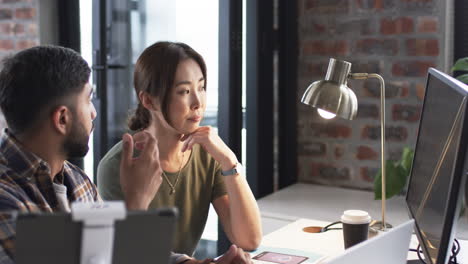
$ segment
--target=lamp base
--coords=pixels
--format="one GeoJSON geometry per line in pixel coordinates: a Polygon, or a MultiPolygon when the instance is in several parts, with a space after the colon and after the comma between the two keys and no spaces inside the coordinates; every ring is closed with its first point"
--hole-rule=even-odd
{"type": "Polygon", "coordinates": [[[370,228],[374,229],[375,230],[381,231],[385,231],[385,230],[393,228],[393,226],[387,222],[385,224],[385,229],[382,227],[384,227],[382,221],[373,220],[370,224],[370,228]]]}

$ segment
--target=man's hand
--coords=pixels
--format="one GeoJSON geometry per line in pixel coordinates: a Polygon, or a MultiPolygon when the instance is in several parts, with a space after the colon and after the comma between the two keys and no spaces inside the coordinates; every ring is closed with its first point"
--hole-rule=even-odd
{"type": "Polygon", "coordinates": [[[126,204],[128,209],[137,210],[146,210],[157,192],[162,182],[162,170],[159,159],[159,151],[157,145],[157,140],[149,132],[143,131],[136,133],[133,137],[126,133],[123,136],[123,148],[120,166],[120,181],[126,204]],[[134,147],[142,151],[138,157],[134,157],[134,147]]]}
{"type": "Polygon", "coordinates": [[[184,264],[251,264],[253,263],[251,259],[250,254],[245,252],[240,248],[234,245],[231,245],[231,246],[227,252],[221,256],[218,260],[214,261],[212,259],[198,260],[192,260],[184,262],[184,264]]]}

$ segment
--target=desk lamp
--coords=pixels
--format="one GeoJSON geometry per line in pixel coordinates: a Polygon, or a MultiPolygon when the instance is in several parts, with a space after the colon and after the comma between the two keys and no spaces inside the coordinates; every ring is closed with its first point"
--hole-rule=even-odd
{"type": "Polygon", "coordinates": [[[301,102],[307,105],[317,108],[318,113],[325,119],[330,119],[336,116],[346,119],[352,120],[356,117],[358,105],[357,99],[355,94],[347,85],[347,79],[363,79],[376,78],[380,81],[381,93],[381,110],[380,114],[381,136],[381,155],[382,181],[382,196],[381,200],[382,220],[371,224],[376,229],[384,231],[392,226],[385,223],[386,197],[386,190],[385,186],[386,182],[385,161],[385,86],[383,78],[379,74],[357,73],[351,73],[351,63],[344,61],[331,58],[328,67],[325,79],[313,82],[307,89],[303,95],[301,102]]]}

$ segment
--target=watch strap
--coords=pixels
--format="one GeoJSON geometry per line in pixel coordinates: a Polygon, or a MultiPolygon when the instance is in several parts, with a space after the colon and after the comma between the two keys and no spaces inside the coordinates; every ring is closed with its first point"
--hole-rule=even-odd
{"type": "Polygon", "coordinates": [[[239,167],[242,166],[240,163],[237,163],[232,169],[224,171],[221,171],[221,175],[226,176],[236,175],[236,174],[240,173],[239,167]]]}

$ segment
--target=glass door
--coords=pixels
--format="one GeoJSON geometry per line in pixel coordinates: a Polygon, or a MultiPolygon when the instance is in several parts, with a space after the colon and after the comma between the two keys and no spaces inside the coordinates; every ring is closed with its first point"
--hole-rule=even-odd
{"type": "MultiPolygon", "coordinates": [[[[207,104],[205,116],[201,125],[209,125],[217,129],[218,95],[218,0],[206,0],[202,1],[184,0],[158,0],[144,1],[145,0],[136,2],[136,7],[131,13],[131,35],[132,43],[133,63],[135,63],[138,56],[146,47],[158,41],[162,41],[166,40],[186,43],[202,55],[206,62],[207,66],[207,104]]],[[[213,207],[211,205],[209,215],[200,244],[195,253],[198,258],[216,255],[216,242],[218,238],[218,219],[213,207]]]]}
{"type": "MultiPolygon", "coordinates": [[[[97,97],[94,103],[98,112],[90,154],[85,159],[85,169],[91,177],[96,170],[99,161],[111,147],[119,141],[123,133],[127,130],[126,123],[129,112],[135,108],[137,103],[132,84],[133,69],[138,57],[145,48],[158,41],[168,41],[183,42],[189,45],[202,55],[207,65],[207,107],[204,119],[201,125],[209,125],[217,129],[218,105],[218,34],[219,0],[205,0],[201,1],[185,0],[98,0],[94,1],[80,0],[81,34],[83,56],[93,67],[93,77],[92,82],[96,89],[97,97]]],[[[216,256],[216,241],[218,237],[218,222],[216,214],[212,207],[198,250],[200,258],[206,255],[216,256]]]]}

